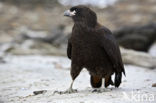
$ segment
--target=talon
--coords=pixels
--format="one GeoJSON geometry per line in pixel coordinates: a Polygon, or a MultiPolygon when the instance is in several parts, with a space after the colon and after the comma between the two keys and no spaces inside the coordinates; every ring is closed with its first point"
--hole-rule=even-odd
{"type": "Polygon", "coordinates": [[[57,93],[60,94],[64,94],[68,93],[68,94],[72,93],[76,93],[78,91],[76,89],[72,89],[72,87],[74,80],[73,80],[71,84],[69,89],[65,91],[54,91],[53,94],[57,93]]]}
{"type": "Polygon", "coordinates": [[[94,93],[96,92],[97,93],[102,93],[102,90],[98,89],[95,89],[91,92],[94,93]]]}
{"type": "Polygon", "coordinates": [[[93,93],[98,91],[96,90],[95,88],[92,92],[93,93]]]}
{"type": "Polygon", "coordinates": [[[72,93],[76,93],[78,91],[75,89],[69,89],[64,92],[66,93],[70,93],[68,94],[72,93]]]}
{"type": "Polygon", "coordinates": [[[54,91],[53,94],[57,93],[58,94],[62,94],[64,92],[60,91],[54,91]]]}

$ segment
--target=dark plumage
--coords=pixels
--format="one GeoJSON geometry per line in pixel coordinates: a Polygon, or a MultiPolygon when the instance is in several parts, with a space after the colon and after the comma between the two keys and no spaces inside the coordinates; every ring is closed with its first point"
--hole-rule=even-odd
{"type": "MultiPolygon", "coordinates": [[[[122,77],[122,71],[125,75],[125,72],[118,44],[117,44],[115,39],[110,30],[105,27],[100,25],[97,21],[97,17],[95,13],[90,9],[85,6],[79,6],[81,5],[73,7],[72,8],[64,13],[65,16],[68,16],[72,18],[74,22],[74,25],[72,30],[72,34],[68,41],[67,54],[68,58],[71,59],[71,76],[74,82],[75,79],[79,74],[83,68],[86,68],[89,72],[91,76],[90,80],[92,87],[97,88],[101,87],[102,83],[102,78],[105,78],[105,87],[106,87],[110,85],[115,85],[115,87],[119,87],[122,77]],[[115,72],[115,79],[113,84],[113,82],[110,75],[114,74],[115,72]]],[[[72,82],[70,90],[72,87],[73,82],[72,82]]]]}

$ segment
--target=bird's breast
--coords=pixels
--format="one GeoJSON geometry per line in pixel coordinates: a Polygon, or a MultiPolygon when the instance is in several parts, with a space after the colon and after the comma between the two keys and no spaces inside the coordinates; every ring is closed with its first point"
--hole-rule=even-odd
{"type": "Polygon", "coordinates": [[[73,37],[72,42],[72,54],[73,60],[84,64],[87,65],[91,63],[97,64],[101,62],[102,61],[103,61],[104,56],[104,52],[102,52],[102,50],[98,44],[98,39],[96,37],[92,36],[75,36],[77,37],[73,37]]]}

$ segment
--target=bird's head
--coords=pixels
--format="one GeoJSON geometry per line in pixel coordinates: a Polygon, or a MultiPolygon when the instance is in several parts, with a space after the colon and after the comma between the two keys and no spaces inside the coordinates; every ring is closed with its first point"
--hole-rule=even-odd
{"type": "Polygon", "coordinates": [[[91,9],[87,7],[82,5],[78,5],[78,6],[71,7],[70,9],[65,11],[64,14],[64,16],[71,17],[74,21],[75,23],[79,22],[80,23],[81,22],[85,23],[89,26],[95,26],[97,22],[97,17],[94,11],[91,10],[91,9]]]}

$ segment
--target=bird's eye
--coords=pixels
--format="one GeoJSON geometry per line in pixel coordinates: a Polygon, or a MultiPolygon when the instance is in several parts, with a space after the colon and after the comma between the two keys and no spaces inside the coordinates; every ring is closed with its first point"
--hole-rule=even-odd
{"type": "Polygon", "coordinates": [[[70,9],[70,11],[74,11],[78,12],[78,8],[73,7],[73,8],[70,9]]]}

